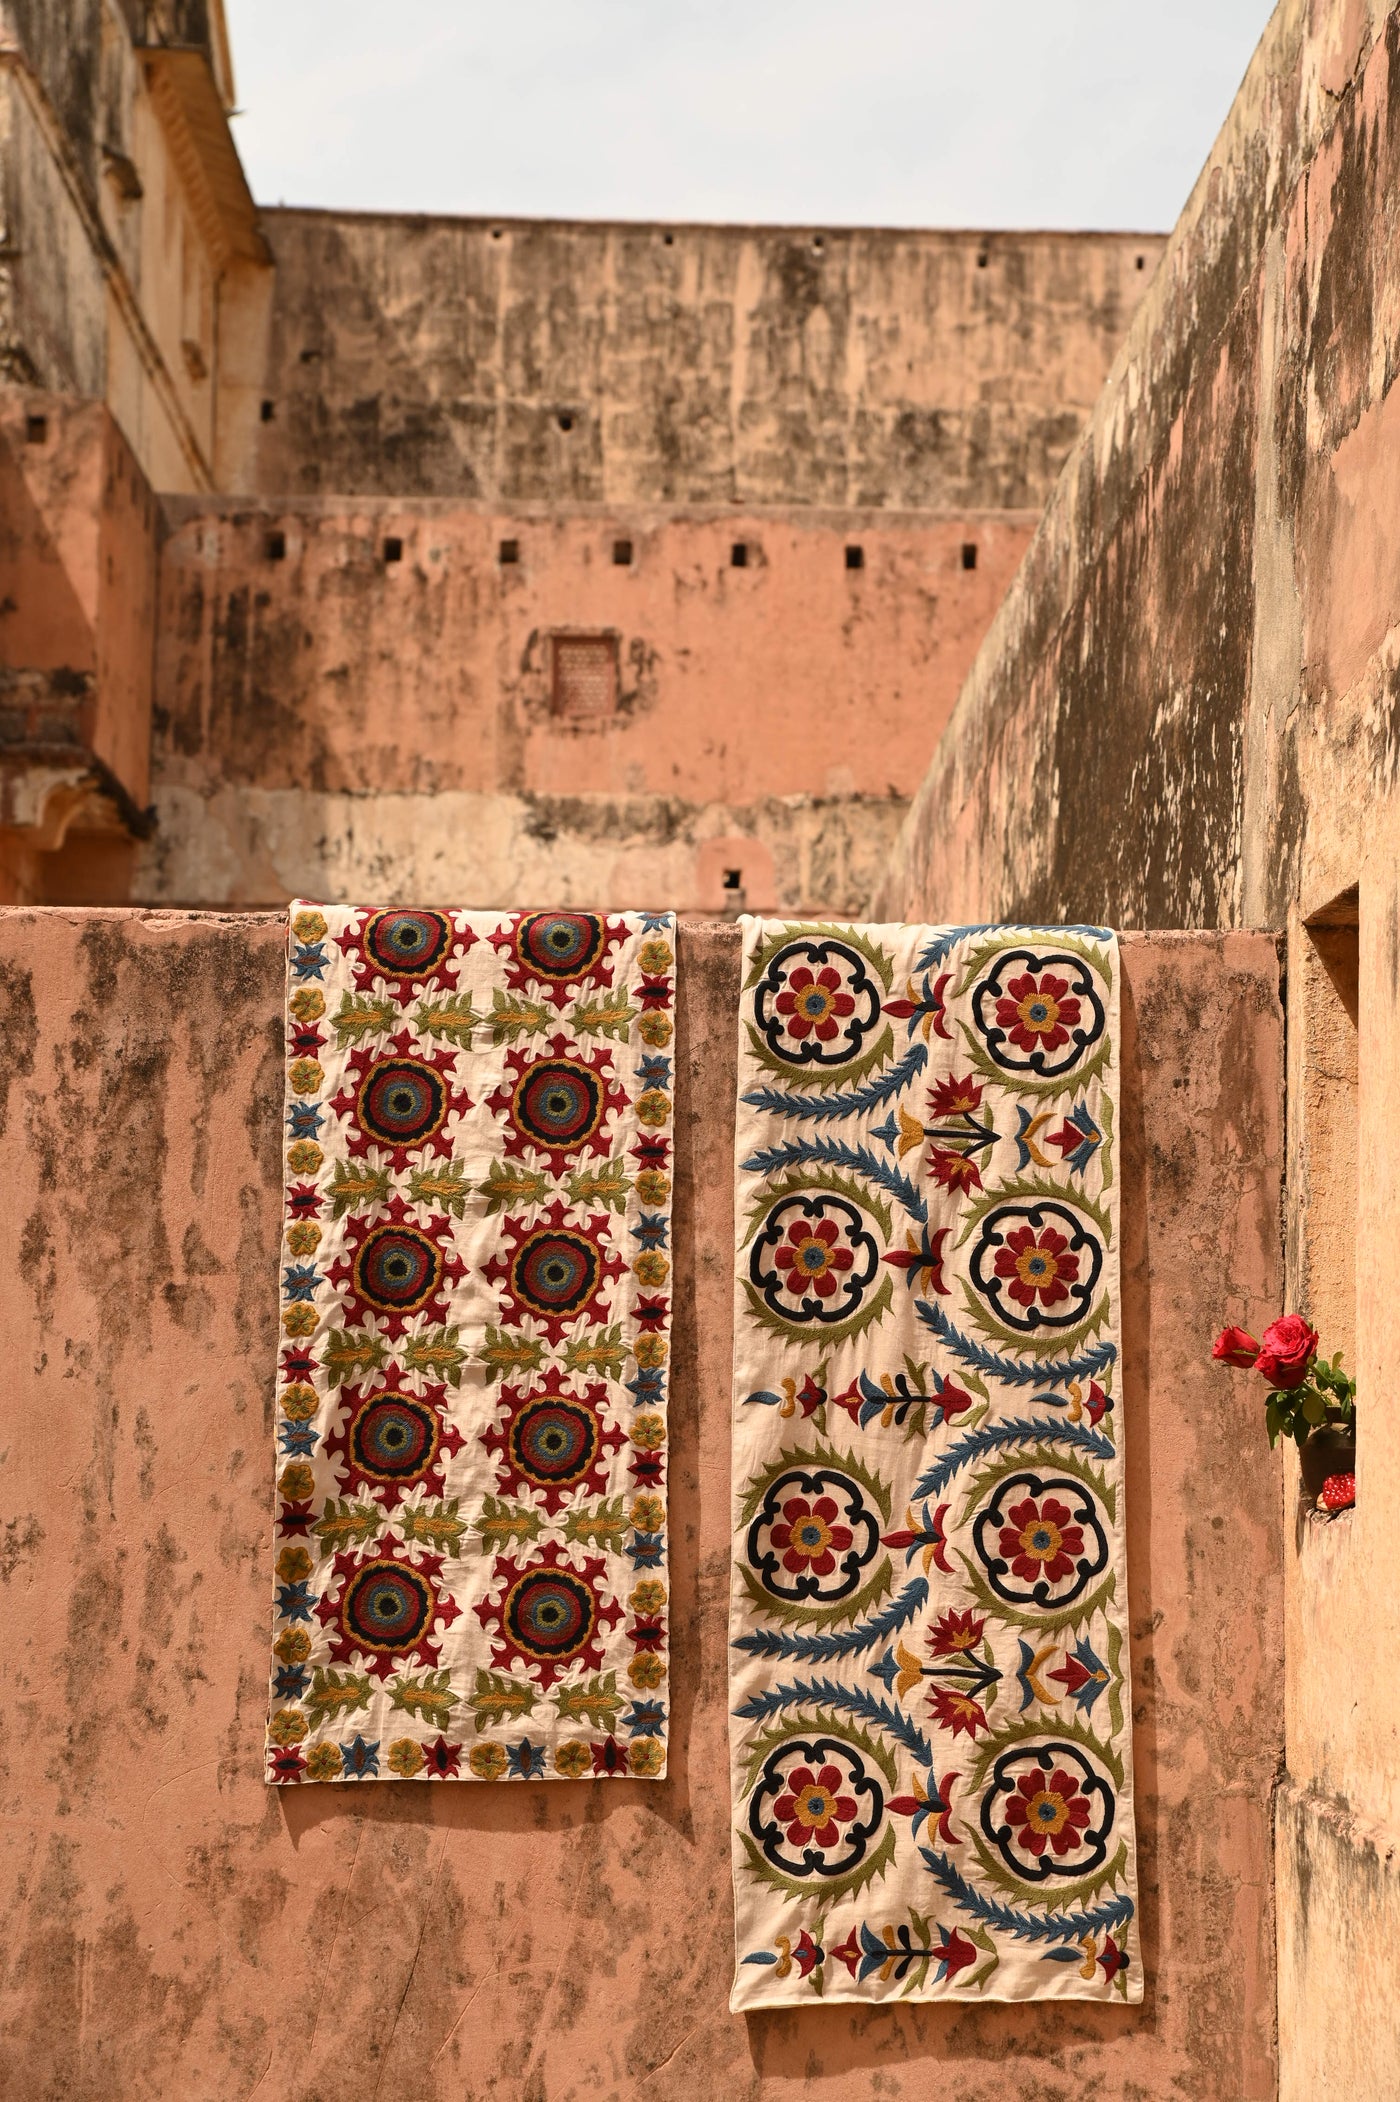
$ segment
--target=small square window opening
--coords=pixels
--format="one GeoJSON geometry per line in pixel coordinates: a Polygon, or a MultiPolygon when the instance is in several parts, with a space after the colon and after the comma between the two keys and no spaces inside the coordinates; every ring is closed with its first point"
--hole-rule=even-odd
{"type": "Polygon", "coordinates": [[[383,559],[386,564],[398,563],[402,560],[403,552],[403,543],[401,538],[393,536],[385,537],[383,545],[383,559]]]}
{"type": "Polygon", "coordinates": [[[736,568],[744,568],[748,566],[748,548],[746,543],[739,542],[732,544],[730,561],[732,566],[736,568]]]}
{"type": "Polygon", "coordinates": [[[618,695],[618,653],[615,635],[555,635],[552,639],[552,711],[556,719],[572,722],[588,722],[603,720],[616,712],[618,695]]]}
{"type": "Polygon", "coordinates": [[[48,436],[48,420],[44,414],[29,414],[26,419],[25,431],[26,441],[31,444],[45,444],[48,436]]]}
{"type": "Polygon", "coordinates": [[[506,566],[518,564],[520,559],[519,542],[515,539],[504,539],[499,542],[498,558],[500,564],[506,566]]]}
{"type": "Polygon", "coordinates": [[[742,871],[738,869],[725,869],[723,876],[723,886],[726,891],[739,891],[742,887],[742,871]]]}
{"type": "Polygon", "coordinates": [[[626,539],[614,540],[612,551],[612,561],[615,566],[630,566],[633,560],[633,545],[631,541],[626,539]]]}
{"type": "Polygon", "coordinates": [[[964,571],[973,571],[977,568],[978,550],[976,543],[963,543],[961,547],[961,566],[964,571]]]}
{"type": "Polygon", "coordinates": [[[864,551],[862,546],[852,544],[845,547],[844,556],[845,566],[848,571],[858,571],[864,568],[864,551]]]}
{"type": "Polygon", "coordinates": [[[262,399],[260,406],[260,418],[263,423],[269,423],[275,419],[275,402],[270,399],[262,399]]]}
{"type": "Polygon", "coordinates": [[[274,530],[267,533],[265,541],[265,550],[266,558],[271,561],[280,561],[286,558],[286,537],[284,531],[274,530]]]}

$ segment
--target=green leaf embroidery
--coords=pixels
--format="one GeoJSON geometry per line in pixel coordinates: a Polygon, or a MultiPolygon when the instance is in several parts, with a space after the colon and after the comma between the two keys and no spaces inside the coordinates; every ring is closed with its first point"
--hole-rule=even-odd
{"type": "Polygon", "coordinates": [[[305,1704],[313,1725],[318,1726],[338,1716],[347,1716],[369,1705],[372,1693],[370,1678],[348,1670],[341,1672],[327,1668],[313,1669],[311,1693],[306,1697],[305,1704]]]}
{"type": "Polygon", "coordinates": [[[445,1040],[463,1049],[470,1048],[474,1030],[481,1018],[474,1011],[469,993],[459,993],[434,1001],[422,1000],[414,1012],[412,1022],[421,1035],[445,1040]]]}
{"type": "Polygon", "coordinates": [[[619,1496],[602,1503],[591,1510],[583,1509],[570,1512],[564,1520],[563,1533],[565,1540],[571,1543],[586,1543],[619,1552],[628,1523],[624,1513],[623,1498],[619,1496]]]}
{"type": "Polygon", "coordinates": [[[409,1197],[415,1203],[440,1207],[459,1219],[463,1218],[469,1187],[465,1172],[460,1163],[454,1160],[448,1166],[413,1170],[409,1180],[409,1197]]]}
{"type": "Polygon", "coordinates": [[[343,993],[340,1007],[333,1019],[340,1046],[361,1041],[364,1037],[391,1029],[398,1015],[392,1001],[369,994],[353,994],[347,990],[343,993]]]}
{"type": "Polygon", "coordinates": [[[383,1514],[376,1506],[332,1499],[327,1504],[323,1515],[314,1528],[315,1535],[322,1540],[328,1549],[337,1550],[353,1545],[365,1545],[377,1535],[384,1523],[383,1514]]]}
{"type": "Polygon", "coordinates": [[[627,1359],[627,1347],[622,1343],[620,1324],[615,1324],[608,1328],[585,1333],[570,1340],[564,1354],[564,1364],[569,1370],[598,1372],[614,1378],[620,1376],[627,1359]]]}
{"type": "Polygon", "coordinates": [[[435,1505],[425,1505],[403,1512],[395,1522],[405,1542],[426,1544],[438,1551],[456,1555],[460,1549],[460,1544],[468,1529],[467,1521],[458,1516],[459,1499],[455,1498],[435,1505]]]}
{"type": "Polygon", "coordinates": [[[479,1353],[479,1358],[486,1368],[488,1382],[507,1373],[520,1374],[537,1370],[543,1361],[543,1344],[537,1339],[521,1334],[508,1334],[487,1324],[485,1348],[479,1353]]]}
{"type": "Polygon", "coordinates": [[[424,1722],[444,1728],[459,1697],[452,1692],[449,1669],[426,1672],[419,1680],[406,1676],[395,1679],[390,1688],[391,1706],[406,1713],[419,1715],[424,1722]]]}
{"type": "Polygon", "coordinates": [[[479,1192],[487,1199],[487,1216],[493,1216],[504,1209],[543,1203],[548,1195],[549,1179],[546,1174],[515,1163],[497,1161],[492,1163],[486,1181],[478,1185],[479,1192]]]}
{"type": "Polygon", "coordinates": [[[513,1042],[520,1033],[536,1034],[550,1027],[551,1017],[544,1006],[518,995],[508,995],[502,988],[493,988],[491,1016],[487,1017],[492,1029],[493,1041],[498,1045],[504,1042],[513,1042]]]}
{"type": "Polygon", "coordinates": [[[616,1673],[609,1671],[580,1685],[559,1687],[554,1693],[553,1699],[561,1720],[585,1720],[594,1728],[611,1730],[625,1699],[616,1692],[616,1673]]]}
{"type": "Polygon", "coordinates": [[[480,1553],[498,1553],[516,1539],[523,1545],[537,1538],[542,1528],[542,1520],[537,1513],[522,1506],[516,1506],[489,1495],[484,1500],[482,1514],[474,1524],[481,1537],[480,1553]]]}
{"type": "Polygon", "coordinates": [[[365,1332],[332,1331],[321,1363],[332,1387],[337,1387],[348,1380],[367,1375],[384,1368],[388,1362],[388,1352],[384,1342],[365,1332]]]}
{"type": "Polygon", "coordinates": [[[537,1697],[530,1686],[502,1674],[478,1668],[474,1690],[468,1697],[478,1733],[498,1722],[530,1716],[537,1703],[537,1697]]]}
{"type": "Polygon", "coordinates": [[[409,1339],[402,1349],[403,1364],[408,1371],[424,1372],[443,1379],[455,1389],[460,1385],[468,1354],[459,1344],[457,1326],[428,1330],[409,1339]]]}
{"type": "Polygon", "coordinates": [[[598,1168],[577,1168],[571,1174],[566,1183],[567,1194],[573,1203],[600,1203],[619,1214],[625,1210],[627,1195],[631,1185],[624,1158],[619,1157],[598,1168]]]}
{"type": "Polygon", "coordinates": [[[336,1162],[330,1194],[333,1199],[333,1217],[339,1219],[347,1212],[375,1202],[387,1202],[390,1191],[390,1179],[387,1171],[372,1169],[362,1164],[342,1160],[336,1162]]]}
{"type": "Polygon", "coordinates": [[[631,1023],[640,1011],[628,1002],[625,993],[615,994],[611,1001],[601,1000],[592,1004],[577,1003],[567,1018],[576,1034],[582,1037],[598,1034],[620,1041],[625,1039],[631,1023]]]}

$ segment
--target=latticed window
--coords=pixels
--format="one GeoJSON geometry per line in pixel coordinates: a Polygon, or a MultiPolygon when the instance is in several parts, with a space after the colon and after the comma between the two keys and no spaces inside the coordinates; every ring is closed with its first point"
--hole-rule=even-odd
{"type": "Polygon", "coordinates": [[[617,639],[614,635],[560,635],[552,637],[552,707],[555,717],[571,721],[597,720],[616,712],[618,693],[618,662],[617,639]]]}

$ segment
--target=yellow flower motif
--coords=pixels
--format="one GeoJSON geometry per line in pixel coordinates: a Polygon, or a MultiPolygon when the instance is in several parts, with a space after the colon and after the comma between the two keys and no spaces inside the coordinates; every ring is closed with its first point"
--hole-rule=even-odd
{"type": "Polygon", "coordinates": [[[272,1718],[268,1731],[268,1741],[279,1748],[287,1748],[302,1741],[307,1733],[308,1726],[305,1716],[294,1708],[285,1708],[278,1711],[272,1718]]]}
{"type": "Polygon", "coordinates": [[[631,1683],[639,1689],[650,1690],[659,1687],[663,1682],[666,1675],[666,1666],[660,1657],[651,1653],[641,1653],[634,1657],[629,1667],[628,1674],[631,1683]]]}
{"type": "Polygon", "coordinates": [[[642,1285],[651,1288],[659,1287],[664,1284],[669,1274],[669,1262],[665,1255],[656,1250],[647,1250],[640,1255],[634,1265],[634,1273],[642,1285]]]}
{"type": "Polygon", "coordinates": [[[638,1026],[641,1037],[648,1045],[659,1048],[663,1047],[670,1041],[673,1034],[673,1024],[667,1016],[655,1011],[648,1011],[642,1017],[638,1026]]]}
{"type": "Polygon", "coordinates": [[[311,1638],[303,1628],[287,1628],[280,1633],[274,1644],[274,1653],[281,1662],[290,1665],[301,1664],[311,1653],[311,1638]]]}
{"type": "Polygon", "coordinates": [[[308,1139],[298,1139],[288,1148],[287,1159],[289,1168],[298,1175],[314,1174],[322,1166],[324,1157],[322,1149],[316,1142],[308,1139]]]}
{"type": "Polygon", "coordinates": [[[665,1364],[668,1354],[668,1346],[666,1338],[658,1334],[650,1333],[638,1337],[633,1348],[633,1355],[638,1366],[643,1369],[655,1369],[665,1364]]]}
{"type": "Polygon", "coordinates": [[[636,1115],[640,1123],[651,1128],[659,1128],[669,1121],[671,1114],[671,1104],[669,1096],[657,1089],[648,1089],[641,1094],[636,1103],[636,1115]]]}
{"type": "Polygon", "coordinates": [[[312,1558],[305,1545],[296,1544],[283,1547],[276,1560],[276,1572],[284,1583],[297,1583],[308,1577],[313,1566],[312,1558]]]}
{"type": "Polygon", "coordinates": [[[300,942],[314,942],[319,940],[327,933],[327,922],[322,914],[315,910],[306,910],[298,914],[293,922],[293,933],[300,942]]]}
{"type": "Polygon", "coordinates": [[[667,1600],[667,1589],[663,1582],[653,1579],[645,1579],[637,1583],[630,1595],[629,1604],[632,1611],[639,1614],[652,1615],[661,1611],[667,1600]]]}
{"type": "Polygon", "coordinates": [[[641,944],[638,953],[638,965],[647,976],[658,976],[671,965],[674,955],[671,945],[662,938],[651,938],[641,944]]]}
{"type": "Polygon", "coordinates": [[[290,1003],[290,1010],[296,1020],[308,1023],[318,1020],[326,1013],[326,1003],[324,993],[315,987],[303,987],[293,993],[290,1003]]]}
{"type": "Polygon", "coordinates": [[[663,1528],[665,1520],[665,1509],[662,1500],[655,1495],[643,1494],[635,1499],[631,1508],[630,1519],[633,1526],[643,1532],[658,1532],[663,1528]]]}
{"type": "Polygon", "coordinates": [[[311,1781],[331,1781],[339,1778],[344,1767],[339,1750],[334,1744],[323,1742],[316,1745],[308,1754],[306,1768],[307,1779],[311,1781]]]}
{"type": "Polygon", "coordinates": [[[468,1764],[473,1774],[479,1779],[486,1781],[497,1781],[505,1773],[507,1765],[507,1754],[502,1746],[490,1742],[473,1744],[468,1755],[468,1764]]]}
{"type": "Polygon", "coordinates": [[[313,1495],[315,1484],[314,1471],[308,1463],[298,1461],[289,1463],[282,1471],[278,1485],[283,1496],[289,1501],[305,1501],[313,1495]]]}
{"type": "Polygon", "coordinates": [[[644,1451],[655,1451],[665,1444],[666,1430],[664,1421],[659,1415],[644,1413],[635,1418],[631,1428],[631,1438],[634,1445],[644,1451]]]}
{"type": "Polygon", "coordinates": [[[422,1771],[426,1763],[421,1747],[413,1740],[402,1737],[391,1745],[388,1752],[388,1765],[391,1772],[403,1778],[413,1778],[422,1771]]]}
{"type": "Polygon", "coordinates": [[[284,1332],[290,1338],[306,1337],[314,1333],[317,1325],[317,1315],[314,1306],[298,1301],[286,1309],[282,1317],[284,1332]]]}
{"type": "Polygon", "coordinates": [[[590,1746],[586,1742],[575,1740],[560,1745],[555,1752],[554,1761],[557,1772],[565,1778],[574,1779],[580,1778],[591,1771],[592,1759],[590,1746]]]}
{"type": "Polygon", "coordinates": [[[280,1404],[284,1414],[293,1421],[308,1422],[316,1413],[319,1404],[315,1390],[307,1384],[297,1383],[286,1387],[280,1398],[280,1404]]]}
{"type": "Polygon", "coordinates": [[[323,1070],[318,1060],[308,1057],[296,1059],[289,1068],[289,1080],[293,1093],[305,1095],[316,1093],[322,1086],[324,1079],[323,1070]]]}
{"type": "Polygon", "coordinates": [[[631,1773],[639,1777],[655,1777],[661,1773],[664,1763],[664,1747],[659,1739],[652,1737],[644,1737],[632,1741],[628,1749],[628,1766],[631,1773]]]}
{"type": "Polygon", "coordinates": [[[670,1177],[661,1170],[648,1168],[641,1171],[636,1177],[636,1188],[643,1202],[653,1205],[663,1203],[669,1194],[671,1187],[670,1177]]]}
{"type": "Polygon", "coordinates": [[[285,1238],[288,1249],[291,1254],[299,1257],[312,1255],[322,1239],[322,1229],[317,1223],[308,1221],[298,1221],[288,1227],[285,1238]]]}

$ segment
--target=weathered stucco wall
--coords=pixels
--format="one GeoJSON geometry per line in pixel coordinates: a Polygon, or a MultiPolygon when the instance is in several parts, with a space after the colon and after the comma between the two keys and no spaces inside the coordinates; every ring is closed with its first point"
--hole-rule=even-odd
{"type": "Polygon", "coordinates": [[[844,507],[1038,509],[1094,400],[1162,247],[1159,235],[976,233],[458,219],[277,209],[263,215],[278,269],[263,423],[241,487],[277,494],[440,495],[508,506],[524,502],[815,504],[844,507]]]}
{"type": "Polygon", "coordinates": [[[1400,1701],[1386,1659],[1400,1642],[1393,1564],[1400,1523],[1400,1472],[1388,1423],[1398,1341],[1389,1259],[1400,1225],[1393,1109],[1400,1058],[1400,389],[1400,15],[1383,0],[1282,0],[1020,572],[976,661],[879,891],[881,912],[962,920],[1037,915],[1160,925],[1260,925],[1286,930],[1289,1031],[1288,1302],[1309,1314],[1360,1377],[1357,1512],[1328,1528],[1306,1517],[1288,1460],[1288,1764],[1279,1834],[1282,2090],[1285,2099],[1400,2093],[1400,2016],[1392,1986],[1400,1949],[1400,1701]]]}
{"type": "Polygon", "coordinates": [[[680,2102],[689,2096],[906,2102],[1268,2101],[1275,2094],[1271,1789],[1281,1750],[1279,1493],[1256,1413],[1203,1365],[1200,1343],[1220,1303],[1257,1322],[1277,1303],[1281,1044],[1275,947],[1257,936],[1125,940],[1124,1317],[1135,1738],[1147,1994],[1142,2008],[1001,2006],[731,2016],[725,1726],[732,1101],[738,931],[709,923],[682,930],[678,1046],[673,1773],[665,1784],[266,1790],[260,1761],[268,1613],[280,1143],[282,926],[273,918],[18,910],[0,915],[0,1118],[8,1159],[0,1288],[10,1372],[0,1388],[3,1810],[0,2095],[20,2102],[332,2102],[352,2091],[446,2102],[680,2102]]]}
{"type": "Polygon", "coordinates": [[[856,910],[872,888],[905,808],[899,784],[917,777],[979,641],[1031,535],[1030,517],[632,508],[514,512],[379,500],[348,506],[174,506],[162,561],[156,706],[157,828],[136,869],[132,895],[155,902],[272,905],[298,894],[459,895],[489,906],[542,897],[619,905],[664,896],[680,909],[720,911],[729,869],[751,908],[856,910]],[[619,665],[615,707],[573,719],[553,689],[553,635],[609,637],[619,665]]]}

